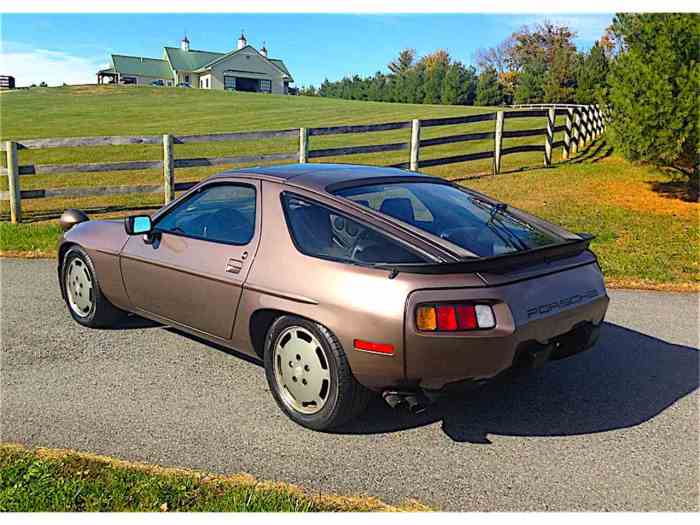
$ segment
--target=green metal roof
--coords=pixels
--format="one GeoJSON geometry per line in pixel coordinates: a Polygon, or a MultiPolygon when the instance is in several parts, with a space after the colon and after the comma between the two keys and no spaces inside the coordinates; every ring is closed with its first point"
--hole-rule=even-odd
{"type": "MultiPolygon", "coordinates": [[[[173,69],[179,71],[203,71],[214,63],[221,59],[236,54],[239,50],[234,50],[228,53],[223,53],[195,50],[185,51],[179,48],[164,47],[164,59],[158,59],[121,55],[112,55],[112,62],[115,71],[123,75],[135,75],[167,79],[173,78],[173,69]]],[[[293,81],[292,77],[282,60],[276,59],[266,59],[286,75],[293,81]]]]}
{"type": "Polygon", "coordinates": [[[293,78],[291,74],[286,67],[283,61],[279,59],[267,59],[280,69],[289,77],[289,81],[293,83],[293,78]]]}
{"type": "Polygon", "coordinates": [[[172,71],[166,60],[120,55],[111,55],[114,71],[123,75],[135,75],[165,79],[169,79],[173,77],[172,71]]]}
{"type": "MultiPolygon", "coordinates": [[[[257,52],[252,46],[248,45],[240,49],[237,49],[225,54],[217,54],[218,56],[207,63],[202,65],[198,68],[200,72],[208,68],[216,62],[224,59],[234,55],[243,49],[250,48],[257,52]]],[[[258,52],[263,60],[267,60],[271,63],[286,75],[288,76],[290,81],[294,81],[293,80],[291,75],[282,61],[278,59],[271,59],[267,58],[263,55],[258,52]]]]}
{"type": "Polygon", "coordinates": [[[179,48],[164,47],[164,55],[171,65],[173,69],[180,71],[194,71],[219,58],[225,55],[221,53],[195,50],[185,51],[179,48]]]}

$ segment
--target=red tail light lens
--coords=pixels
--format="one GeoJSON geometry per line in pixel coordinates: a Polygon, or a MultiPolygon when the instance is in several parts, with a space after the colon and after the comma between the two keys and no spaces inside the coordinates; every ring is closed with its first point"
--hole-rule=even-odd
{"type": "Polygon", "coordinates": [[[437,329],[443,331],[451,331],[456,330],[458,326],[456,314],[454,306],[450,305],[437,305],[437,329]]]}
{"type": "Polygon", "coordinates": [[[496,323],[491,305],[479,304],[457,304],[444,304],[420,305],[416,311],[416,327],[422,331],[461,331],[494,328],[496,323]]]}
{"type": "Polygon", "coordinates": [[[474,329],[479,328],[477,321],[475,307],[472,305],[456,305],[459,321],[459,328],[462,330],[470,330],[474,329]]]}

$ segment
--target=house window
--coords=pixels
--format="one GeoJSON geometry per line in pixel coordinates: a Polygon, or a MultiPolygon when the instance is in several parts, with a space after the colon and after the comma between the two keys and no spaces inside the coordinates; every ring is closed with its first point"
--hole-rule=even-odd
{"type": "Polygon", "coordinates": [[[190,77],[189,75],[185,75],[184,80],[185,83],[189,83],[190,81],[190,77]]]}
{"type": "Polygon", "coordinates": [[[271,81],[269,80],[261,79],[259,82],[260,91],[262,92],[271,93],[271,81]]]}
{"type": "Polygon", "coordinates": [[[223,77],[224,83],[224,89],[227,90],[235,90],[236,88],[236,78],[233,76],[225,76],[223,77]]]}
{"type": "Polygon", "coordinates": [[[209,78],[206,78],[205,81],[205,88],[209,88],[209,78]]]}

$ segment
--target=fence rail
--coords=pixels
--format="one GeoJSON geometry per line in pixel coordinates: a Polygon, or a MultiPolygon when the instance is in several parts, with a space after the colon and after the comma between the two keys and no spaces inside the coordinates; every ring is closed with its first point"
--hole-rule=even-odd
{"type": "Polygon", "coordinates": [[[6,168],[0,168],[0,176],[8,176],[8,191],[0,192],[0,200],[9,201],[11,222],[21,222],[21,202],[25,199],[113,195],[163,193],[165,204],[173,200],[176,192],[192,188],[197,182],[175,182],[175,169],[255,162],[267,162],[297,160],[303,163],[312,159],[383,152],[409,150],[408,161],[391,165],[415,171],[422,168],[483,159],[493,159],[493,174],[500,173],[502,156],[526,152],[543,152],[545,166],[551,165],[553,149],[562,148],[562,158],[567,159],[587,144],[601,135],[609,117],[597,105],[530,105],[507,111],[497,111],[473,115],[360,125],[353,125],[262,131],[251,131],[197,135],[114,136],[33,139],[0,143],[0,150],[6,153],[6,168]],[[163,145],[163,160],[127,161],[91,163],[18,165],[18,150],[74,147],[144,145],[163,145]],[[163,169],[163,184],[56,188],[21,190],[21,179],[27,176],[138,170],[163,169]],[[275,138],[298,138],[298,152],[283,152],[229,156],[174,159],[174,145],[193,143],[264,140],[275,138]],[[391,131],[410,128],[410,140],[385,144],[310,149],[310,137],[391,131]],[[493,139],[493,148],[488,150],[421,160],[419,155],[423,149],[442,145],[493,139]],[[493,131],[464,133],[421,139],[421,129],[483,122],[494,121],[493,131]],[[534,117],[545,117],[544,127],[515,130],[506,129],[508,120],[534,117]],[[543,143],[518,145],[504,148],[502,139],[543,136],[543,143]],[[566,125],[555,126],[556,115],[566,115],[566,125]],[[554,141],[554,133],[564,132],[564,140],[554,141]]]}

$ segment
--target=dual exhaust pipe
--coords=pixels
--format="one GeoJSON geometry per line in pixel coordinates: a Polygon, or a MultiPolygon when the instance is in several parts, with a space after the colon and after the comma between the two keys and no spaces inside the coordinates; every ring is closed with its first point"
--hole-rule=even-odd
{"type": "Polygon", "coordinates": [[[417,394],[412,392],[404,392],[387,390],[382,393],[382,396],[386,403],[392,408],[406,408],[411,414],[416,415],[426,411],[425,403],[422,402],[417,394]]]}

